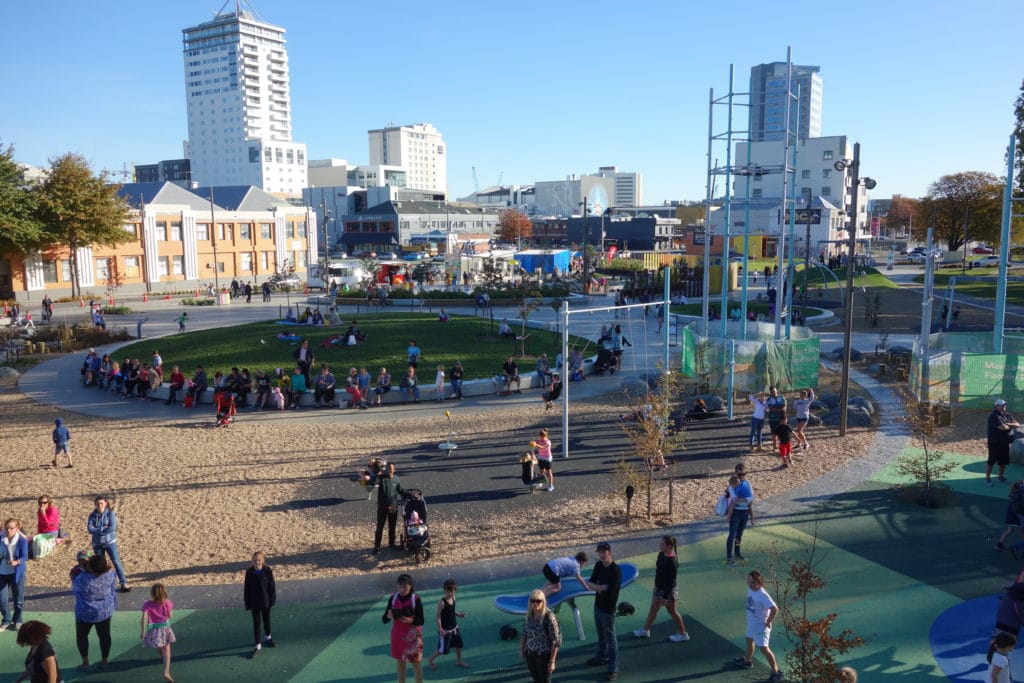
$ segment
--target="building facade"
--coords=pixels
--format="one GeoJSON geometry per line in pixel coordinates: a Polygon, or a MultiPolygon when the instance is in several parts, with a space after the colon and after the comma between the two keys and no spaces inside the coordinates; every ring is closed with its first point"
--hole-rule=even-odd
{"type": "Polygon", "coordinates": [[[368,131],[369,153],[369,166],[404,169],[406,174],[406,186],[411,188],[439,192],[447,196],[447,160],[446,147],[441,134],[431,124],[421,123],[402,126],[394,126],[368,131]]]}
{"type": "Polygon", "coordinates": [[[818,74],[820,67],[792,65],[792,81],[787,91],[787,62],[774,62],[756,66],[751,69],[750,84],[750,102],[749,125],[750,139],[754,141],[782,140],[786,129],[785,107],[788,94],[799,95],[799,114],[794,100],[790,107],[790,131],[797,134],[798,139],[816,138],[821,135],[822,102],[823,82],[818,74]]]}
{"type": "Polygon", "coordinates": [[[206,185],[252,185],[279,195],[298,196],[307,185],[306,145],[292,141],[289,69],[283,28],[265,22],[236,5],[233,10],[218,14],[214,19],[183,30],[183,48],[188,128],[187,147],[193,181],[206,185]]]}
{"type": "MultiPolygon", "coordinates": [[[[129,183],[119,191],[131,207],[131,215],[122,228],[132,239],[112,247],[83,247],[77,250],[78,282],[85,297],[105,298],[113,274],[122,281],[116,296],[192,290],[217,282],[224,288],[233,279],[257,283],[280,271],[293,269],[302,275],[310,261],[316,260],[317,240],[313,211],[289,205],[255,187],[212,187],[213,203],[211,208],[211,188],[198,188],[192,192],[170,182],[164,183],[129,183]]],[[[64,247],[51,247],[28,255],[0,254],[0,263],[11,272],[9,291],[0,291],[0,296],[21,301],[40,301],[46,294],[54,298],[71,295],[73,274],[70,251],[64,247]]]]}

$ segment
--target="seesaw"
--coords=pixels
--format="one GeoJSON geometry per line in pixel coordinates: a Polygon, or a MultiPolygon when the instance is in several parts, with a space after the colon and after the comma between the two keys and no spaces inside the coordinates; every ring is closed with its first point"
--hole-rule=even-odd
{"type": "MultiPolygon", "coordinates": [[[[594,591],[587,590],[575,577],[561,579],[561,590],[547,597],[548,607],[553,609],[564,603],[568,603],[572,609],[579,640],[585,640],[585,634],[579,610],[574,600],[579,597],[597,595],[594,591]]],[[[514,595],[499,595],[494,600],[494,605],[498,610],[508,614],[523,615],[527,614],[529,603],[529,593],[514,595]]],[[[622,576],[621,589],[632,583],[638,578],[639,572],[635,563],[619,563],[622,576]]]]}

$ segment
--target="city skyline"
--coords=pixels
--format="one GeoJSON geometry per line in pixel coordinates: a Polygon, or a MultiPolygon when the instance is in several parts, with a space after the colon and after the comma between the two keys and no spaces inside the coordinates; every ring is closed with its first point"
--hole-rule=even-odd
{"type": "MultiPolygon", "coordinates": [[[[706,179],[708,90],[726,94],[730,65],[735,66],[735,91],[746,92],[751,66],[785,59],[787,45],[792,45],[794,63],[818,65],[825,84],[821,135],[846,135],[862,144],[864,172],[880,181],[872,196],[919,195],[942,174],[972,170],[1003,173],[1003,155],[1023,74],[1015,70],[1014,28],[1023,11],[1015,3],[999,0],[973,11],[952,3],[864,3],[857,14],[804,2],[787,5],[789,16],[656,2],[628,7],[608,2],[516,5],[516,12],[458,2],[429,11],[408,3],[377,7],[256,0],[253,5],[263,20],[285,28],[292,81],[293,137],[307,143],[309,158],[338,157],[365,164],[367,130],[428,122],[444,133],[448,154],[448,185],[452,198],[472,193],[474,166],[481,186],[557,180],[608,165],[643,173],[645,201],[704,199],[706,179]]],[[[98,171],[180,157],[188,133],[180,31],[212,18],[223,0],[152,6],[113,0],[103,9],[46,2],[8,7],[9,38],[1,48],[9,96],[0,105],[0,143],[15,145],[17,160],[37,166],[66,151],[82,152],[98,171]]],[[[716,114],[716,133],[725,120],[716,114]]]]}

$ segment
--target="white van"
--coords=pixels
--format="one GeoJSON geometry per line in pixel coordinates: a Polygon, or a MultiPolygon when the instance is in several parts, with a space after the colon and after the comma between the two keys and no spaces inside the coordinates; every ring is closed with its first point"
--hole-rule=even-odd
{"type": "Polygon", "coordinates": [[[338,289],[343,291],[347,289],[362,286],[367,274],[360,261],[356,259],[331,260],[327,266],[327,273],[324,277],[322,264],[309,264],[307,271],[307,283],[309,288],[325,291],[333,285],[337,285],[338,289]]]}

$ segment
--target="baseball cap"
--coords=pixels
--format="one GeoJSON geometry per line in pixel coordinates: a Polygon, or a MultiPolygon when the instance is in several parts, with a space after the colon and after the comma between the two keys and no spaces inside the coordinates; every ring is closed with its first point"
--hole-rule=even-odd
{"type": "Polygon", "coordinates": [[[602,542],[596,545],[596,549],[598,552],[605,551],[611,551],[611,545],[607,542],[602,542]]]}
{"type": "Polygon", "coordinates": [[[1003,406],[1008,405],[1006,401],[1002,399],[997,399],[995,402],[995,406],[1003,406]]]}

